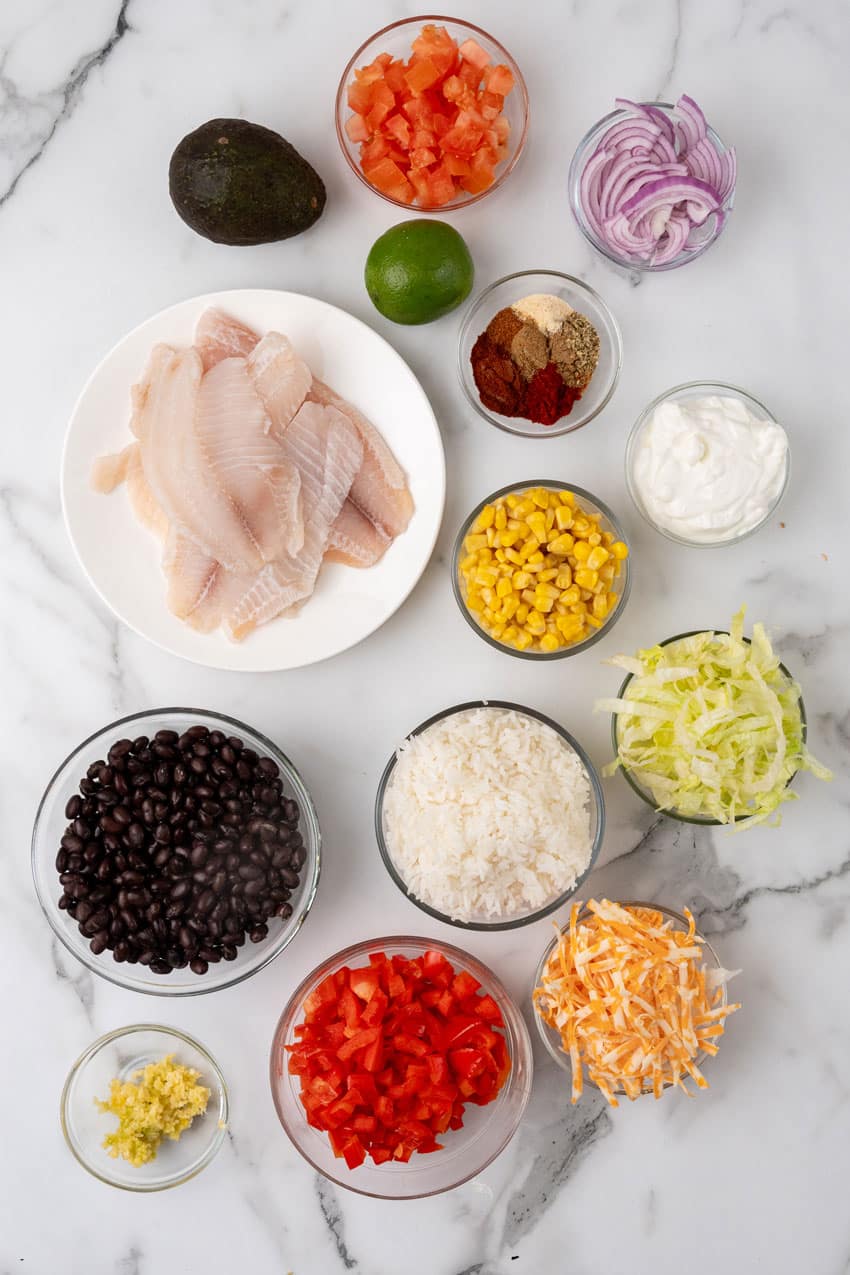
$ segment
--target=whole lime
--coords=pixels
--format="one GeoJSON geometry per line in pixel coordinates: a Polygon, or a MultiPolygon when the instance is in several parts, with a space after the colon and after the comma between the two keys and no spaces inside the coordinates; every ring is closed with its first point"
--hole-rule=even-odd
{"type": "Polygon", "coordinates": [[[474,276],[473,262],[465,241],[453,227],[442,221],[420,218],[403,222],[389,229],[375,241],[368,255],[365,268],[365,284],[370,298],[380,313],[398,324],[419,324],[431,322],[455,309],[470,293],[474,276]]]}

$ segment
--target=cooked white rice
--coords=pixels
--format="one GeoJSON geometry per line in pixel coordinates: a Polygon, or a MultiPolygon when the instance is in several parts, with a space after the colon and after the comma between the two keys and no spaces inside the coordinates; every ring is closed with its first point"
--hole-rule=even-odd
{"type": "Polygon", "coordinates": [[[447,717],[402,744],[384,797],[384,831],[390,855],[412,895],[453,919],[464,921],[497,921],[527,915],[569,890],[588,866],[591,852],[591,787],[583,762],[561,736],[543,722],[514,710],[480,706],[447,717]]]}

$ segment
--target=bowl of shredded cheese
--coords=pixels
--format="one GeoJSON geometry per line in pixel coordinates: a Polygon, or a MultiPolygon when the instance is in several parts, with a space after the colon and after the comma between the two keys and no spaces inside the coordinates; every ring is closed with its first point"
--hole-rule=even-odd
{"type": "Polygon", "coordinates": [[[578,1103],[586,1083],[600,1091],[613,1108],[622,1095],[632,1100],[649,1093],[658,1099],[667,1088],[678,1087],[688,1094],[709,1087],[700,1067],[707,1057],[716,1055],[727,1017],[741,1006],[728,1003],[726,984],[734,972],[723,969],[711,944],[697,932],[694,917],[686,907],[682,914],[657,904],[590,899],[586,904],[573,903],[568,923],[547,946],[537,970],[533,995],[537,1028],[548,1054],[572,1076],[571,1103],[578,1103]]]}
{"type": "Polygon", "coordinates": [[[61,1124],[68,1147],[86,1171],[109,1185],[134,1192],[153,1192],[176,1186],[194,1177],[211,1162],[224,1141],[228,1120],[228,1095],[224,1078],[215,1060],[198,1041],[176,1029],[150,1024],[139,1024],[112,1031],[91,1044],[73,1066],[64,1087],[60,1107],[61,1124]]]}
{"type": "Polygon", "coordinates": [[[412,903],[433,918],[461,928],[484,931],[510,929],[537,921],[564,904],[582,885],[596,862],[604,834],[604,799],[598,775],[587,753],[567,730],[540,712],[505,701],[491,700],[458,704],[426,720],[406,738],[388,762],[380,782],[375,806],[375,828],[380,853],[391,878],[412,903]]]}

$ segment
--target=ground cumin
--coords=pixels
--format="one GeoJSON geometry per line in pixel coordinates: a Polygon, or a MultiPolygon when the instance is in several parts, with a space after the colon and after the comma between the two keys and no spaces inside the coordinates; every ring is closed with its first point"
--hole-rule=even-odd
{"type": "Polygon", "coordinates": [[[524,322],[512,340],[510,350],[511,356],[519,368],[524,379],[529,382],[535,374],[547,366],[550,360],[549,345],[546,336],[534,323],[524,322]]]}

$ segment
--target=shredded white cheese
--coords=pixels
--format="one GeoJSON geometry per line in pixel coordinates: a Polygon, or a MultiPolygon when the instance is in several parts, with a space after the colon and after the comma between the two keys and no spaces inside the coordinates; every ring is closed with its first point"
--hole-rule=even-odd
{"type": "Polygon", "coordinates": [[[384,797],[384,836],[396,868],[413,895],[456,921],[507,920],[538,910],[571,888],[588,865],[592,847],[589,780],[580,757],[552,728],[525,713],[485,706],[449,716],[403,744],[384,797]]]}

